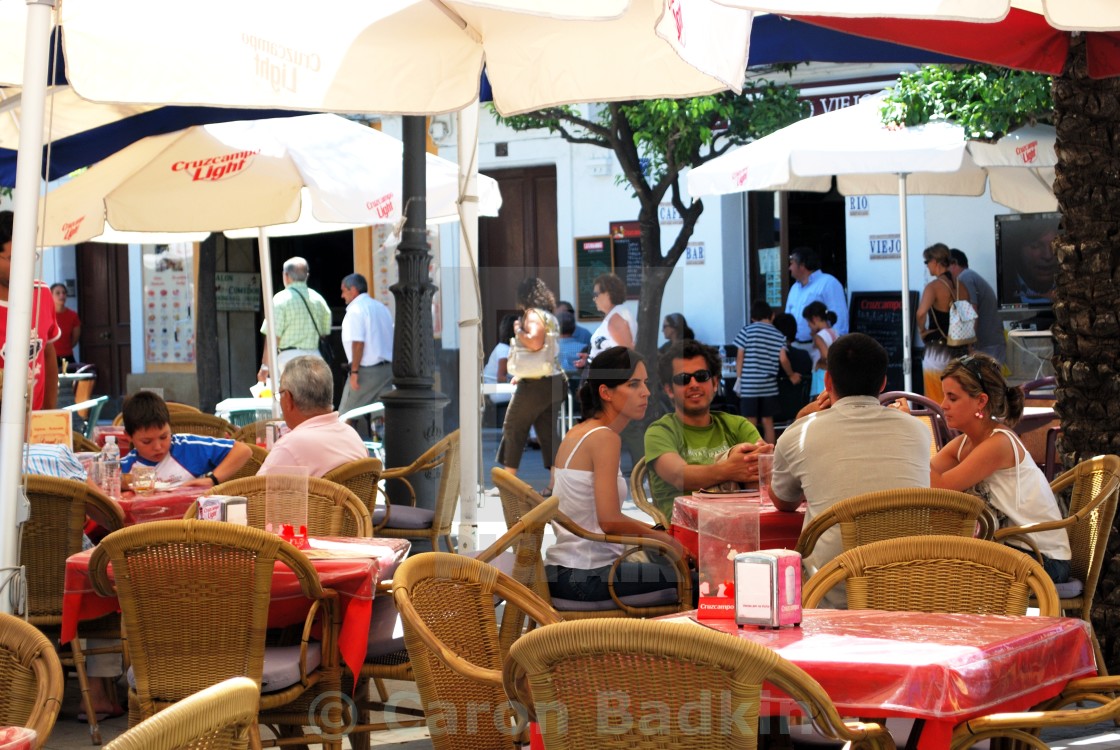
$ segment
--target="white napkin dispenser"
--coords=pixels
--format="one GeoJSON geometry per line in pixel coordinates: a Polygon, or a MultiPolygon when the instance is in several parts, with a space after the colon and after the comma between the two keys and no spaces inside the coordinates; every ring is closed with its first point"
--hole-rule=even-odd
{"type": "Polygon", "coordinates": [[[773,549],[741,553],[734,559],[735,593],[735,617],[737,624],[776,627],[798,625],[802,620],[801,599],[801,555],[793,550],[773,549]]]}

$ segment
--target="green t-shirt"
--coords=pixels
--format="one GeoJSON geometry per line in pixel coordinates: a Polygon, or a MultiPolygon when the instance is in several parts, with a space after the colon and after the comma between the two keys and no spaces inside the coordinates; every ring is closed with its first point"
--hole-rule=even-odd
{"type": "Polygon", "coordinates": [[[645,434],[645,457],[650,467],[648,473],[653,502],[667,517],[671,519],[673,500],[683,492],[667,482],[658,475],[653,465],[657,458],[666,453],[678,453],[689,465],[710,465],[729,448],[740,443],[756,443],[760,438],[759,432],[746,418],[721,412],[712,411],[712,422],[706,427],[694,427],[683,424],[676,413],[667,414],[650,425],[645,434]]]}

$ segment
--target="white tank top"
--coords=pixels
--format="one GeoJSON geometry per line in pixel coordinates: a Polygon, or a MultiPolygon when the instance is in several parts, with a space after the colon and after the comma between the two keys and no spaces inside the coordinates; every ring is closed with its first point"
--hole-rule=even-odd
{"type": "MultiPolygon", "coordinates": [[[[995,470],[970,490],[985,501],[996,513],[1000,528],[1060,520],[1062,516],[1048,482],[1025,448],[1010,430],[997,428],[995,432],[1005,434],[1012,445],[1016,461],[1016,466],[995,470]]],[[[1029,535],[1043,555],[1056,560],[1069,560],[1071,556],[1068,535],[1064,528],[1036,533],[1029,535]]],[[[961,442],[957,454],[958,461],[967,439],[967,435],[961,442]]],[[[1027,548],[1024,544],[1012,542],[1018,548],[1027,548]]]]}
{"type": "MultiPolygon", "coordinates": [[[[599,430],[610,429],[604,425],[587,431],[579,440],[568,457],[564,467],[556,467],[553,494],[559,498],[558,509],[583,528],[595,533],[604,533],[599,525],[594,498],[594,471],[567,468],[569,464],[588,436],[599,430]]],[[[560,527],[554,526],[558,541],[546,550],[545,563],[567,568],[588,570],[610,565],[622,554],[624,546],[583,539],[560,527]]],[[[627,485],[620,471],[617,480],[620,506],[627,496],[627,485]]]]}
{"type": "Polygon", "coordinates": [[[609,325],[613,318],[617,316],[622,318],[628,325],[632,339],[636,344],[637,324],[626,307],[622,305],[617,305],[610,310],[592,335],[589,353],[589,361],[597,355],[609,348],[620,345],[610,334],[609,325]]]}

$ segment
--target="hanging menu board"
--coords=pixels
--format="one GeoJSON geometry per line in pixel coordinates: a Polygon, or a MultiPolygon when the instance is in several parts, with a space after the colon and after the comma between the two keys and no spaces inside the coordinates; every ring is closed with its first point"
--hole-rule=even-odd
{"type": "Polygon", "coordinates": [[[640,223],[636,221],[610,222],[610,230],[614,271],[622,280],[626,287],[626,295],[628,299],[638,299],[641,291],[643,266],[641,248],[640,223]]]}
{"type": "MultiPolygon", "coordinates": [[[[903,371],[902,297],[900,292],[853,292],[851,296],[849,330],[866,334],[877,340],[886,350],[888,357],[887,390],[905,390],[903,371]]],[[[913,290],[910,294],[910,310],[912,316],[918,305],[918,293],[913,290]]],[[[912,358],[916,363],[921,361],[912,354],[912,358]]],[[[920,377],[913,382],[921,383],[920,377]]]]}
{"type": "Polygon", "coordinates": [[[611,240],[608,236],[578,238],[574,240],[577,284],[576,295],[576,310],[578,320],[601,320],[604,314],[597,310],[593,296],[594,281],[599,275],[613,272],[611,240]]]}

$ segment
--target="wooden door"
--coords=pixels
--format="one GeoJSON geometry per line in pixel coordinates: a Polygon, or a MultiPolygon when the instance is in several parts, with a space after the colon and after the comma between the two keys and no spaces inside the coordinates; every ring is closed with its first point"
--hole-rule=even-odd
{"type": "Polygon", "coordinates": [[[110,400],[101,417],[111,416],[119,410],[120,399],[126,392],[126,377],[131,372],[130,293],[127,246],[98,243],[85,243],[77,247],[76,256],[78,269],[79,315],[82,325],[80,340],[82,361],[97,366],[97,379],[94,389],[94,395],[109,394],[110,400]]]}
{"type": "Polygon", "coordinates": [[[554,166],[543,166],[488,171],[484,173],[498,181],[504,201],[499,217],[481,217],[479,223],[479,269],[482,298],[482,329],[485,352],[491,351],[497,340],[498,323],[503,315],[516,310],[516,290],[519,283],[528,276],[538,276],[558,295],[559,287],[556,188],[556,171],[554,166]]]}

